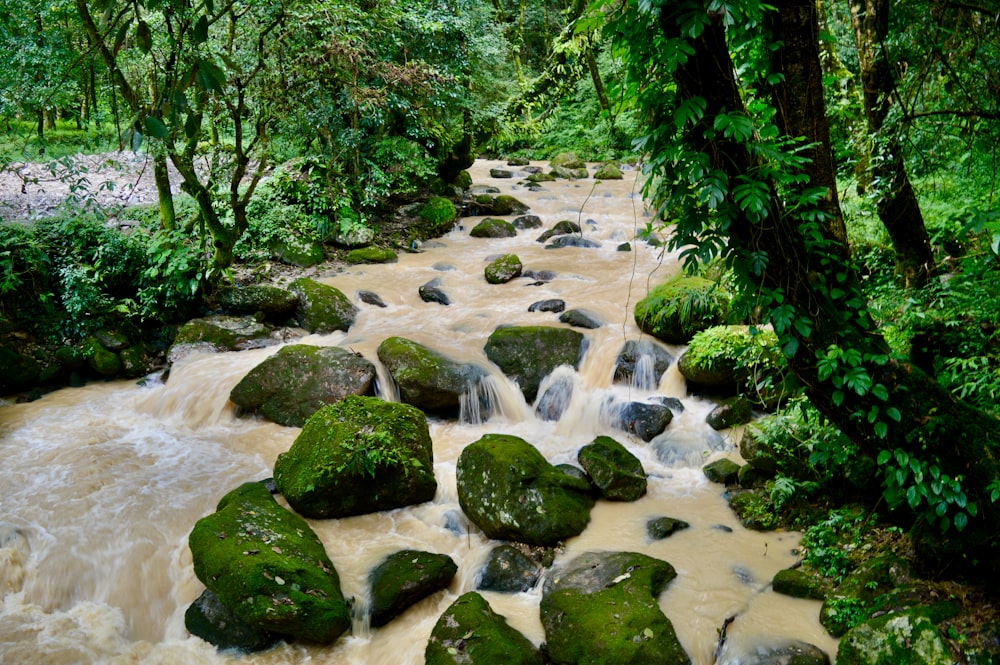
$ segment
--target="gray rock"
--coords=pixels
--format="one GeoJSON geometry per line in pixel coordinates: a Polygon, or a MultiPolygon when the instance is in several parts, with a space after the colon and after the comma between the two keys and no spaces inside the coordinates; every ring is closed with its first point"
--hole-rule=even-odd
{"type": "Polygon", "coordinates": [[[359,300],[367,304],[383,308],[387,307],[386,304],[379,295],[371,291],[365,290],[359,290],[357,294],[359,300]]]}
{"type": "Polygon", "coordinates": [[[389,337],[380,344],[377,351],[378,357],[394,380],[399,390],[401,400],[427,412],[451,414],[459,411],[462,396],[470,391],[486,374],[485,370],[473,364],[455,362],[441,353],[416,342],[399,337],[389,337]]]}
{"type": "Polygon", "coordinates": [[[690,527],[689,523],[685,521],[668,517],[661,517],[647,521],[647,534],[651,540],[661,540],[670,536],[679,531],[690,527]]]}
{"type": "Polygon", "coordinates": [[[564,312],[560,315],[559,320],[561,322],[577,328],[590,329],[595,329],[600,327],[604,324],[596,314],[585,309],[579,308],[575,308],[564,312]]]}
{"type": "Polygon", "coordinates": [[[577,369],[585,348],[583,334],[571,329],[545,326],[499,327],[490,336],[484,348],[487,358],[498,366],[505,375],[518,383],[527,402],[532,403],[537,395],[542,379],[560,365],[567,365],[577,369]]]}
{"type": "Polygon", "coordinates": [[[529,312],[546,312],[559,313],[564,311],[565,307],[565,301],[558,299],[546,299],[548,300],[538,301],[530,305],[528,309],[529,312]]]}
{"type": "Polygon", "coordinates": [[[348,331],[353,324],[359,311],[343,293],[334,287],[323,284],[309,278],[302,277],[293,281],[289,289],[298,296],[298,303],[295,312],[295,317],[299,325],[312,333],[326,334],[336,331],[348,331]]]}
{"type": "Polygon", "coordinates": [[[641,340],[628,340],[623,346],[616,361],[613,380],[616,383],[626,383],[642,389],[652,390],[658,385],[663,374],[673,363],[675,359],[673,355],[661,346],[647,339],[641,340]]]}
{"type": "Polygon", "coordinates": [[[634,435],[645,441],[650,441],[665,430],[672,420],[673,415],[669,408],[662,405],[637,402],[629,402],[621,411],[618,425],[621,429],[634,435]]]}
{"type": "Polygon", "coordinates": [[[513,546],[505,544],[496,547],[492,550],[480,572],[476,589],[504,593],[515,593],[528,591],[536,586],[541,574],[542,566],[537,562],[513,546]]]}
{"type": "Polygon", "coordinates": [[[582,447],[578,453],[578,461],[600,491],[603,498],[614,501],[636,501],[646,493],[647,485],[646,475],[640,461],[621,444],[608,436],[598,436],[592,443],[582,447]]]}
{"type": "Polygon", "coordinates": [[[376,627],[384,626],[415,603],[448,586],[457,572],[457,566],[448,555],[412,550],[404,550],[391,555],[374,568],[368,576],[371,589],[371,626],[376,627]]]}
{"type": "Polygon", "coordinates": [[[249,285],[240,287],[234,286],[221,288],[216,294],[216,301],[227,313],[236,314],[253,314],[257,312],[263,312],[266,317],[273,320],[288,317],[294,310],[298,302],[298,297],[289,290],[270,285],[249,285]]]}
{"type": "Polygon", "coordinates": [[[433,303],[437,303],[446,306],[451,304],[450,298],[441,288],[428,284],[418,286],[418,293],[420,297],[424,302],[433,303]]]}

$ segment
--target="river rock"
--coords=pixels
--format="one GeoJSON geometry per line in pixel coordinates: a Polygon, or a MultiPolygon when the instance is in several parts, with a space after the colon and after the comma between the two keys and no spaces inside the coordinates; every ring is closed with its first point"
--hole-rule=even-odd
{"type": "Polygon", "coordinates": [[[520,276],[523,268],[521,261],[515,254],[505,254],[496,258],[487,265],[484,271],[486,281],[491,284],[501,284],[506,283],[520,276]]]}
{"type": "Polygon", "coordinates": [[[528,212],[530,207],[511,195],[498,195],[493,200],[492,204],[493,214],[504,216],[513,215],[522,215],[528,212]]]}
{"type": "Polygon", "coordinates": [[[556,236],[562,235],[577,234],[581,234],[581,229],[578,223],[568,220],[561,220],[552,227],[540,235],[535,241],[539,243],[544,243],[556,236]]]}
{"type": "Polygon", "coordinates": [[[541,393],[537,400],[535,411],[536,415],[543,420],[551,422],[558,421],[565,412],[571,401],[575,385],[572,377],[562,374],[557,373],[552,375],[545,380],[541,389],[541,393]]]}
{"type": "Polygon", "coordinates": [[[527,229],[542,228],[542,219],[536,215],[523,215],[516,218],[512,222],[516,229],[522,230],[527,229]]]}
{"type": "Polygon", "coordinates": [[[673,414],[669,408],[661,404],[654,404],[639,402],[628,402],[621,410],[617,423],[619,428],[634,435],[647,442],[663,432],[671,422],[673,418],[673,414]]]}
{"type": "Polygon", "coordinates": [[[528,309],[529,312],[546,312],[559,313],[564,311],[565,307],[565,301],[558,299],[548,299],[546,300],[538,301],[530,305],[528,309]]]}
{"type": "Polygon", "coordinates": [[[688,665],[690,660],[677,638],[672,624],[660,609],[657,598],[677,573],[669,563],[641,554],[629,552],[589,552],[578,557],[548,575],[544,584],[540,612],[550,659],[555,663],[628,663],[632,665],[688,665]]]}
{"type": "Polygon", "coordinates": [[[678,276],[653,288],[646,296],[637,303],[634,310],[634,319],[641,330],[668,343],[675,344],[687,344],[694,334],[710,327],[726,323],[731,295],[716,283],[700,277],[678,276]]]}
{"type": "Polygon", "coordinates": [[[175,362],[192,351],[218,352],[242,350],[266,346],[275,342],[271,338],[271,328],[249,316],[237,317],[216,315],[189,321],[183,325],[176,336],[168,354],[169,362],[175,362]]]}
{"type": "Polygon", "coordinates": [[[357,295],[358,299],[363,303],[382,308],[388,307],[384,301],[377,293],[367,290],[358,290],[357,295]]]}
{"type": "Polygon", "coordinates": [[[81,342],[81,347],[84,357],[93,371],[102,376],[111,377],[118,375],[122,369],[121,359],[117,353],[107,348],[94,336],[90,336],[81,342]]]}
{"type": "Polygon", "coordinates": [[[430,348],[416,342],[399,337],[389,337],[378,346],[377,355],[397,385],[402,402],[418,407],[426,412],[445,413],[457,412],[460,407],[461,399],[487,375],[484,369],[469,363],[459,363],[430,348]]]}
{"type": "Polygon", "coordinates": [[[577,169],[586,168],[586,163],[573,152],[563,152],[555,155],[551,160],[549,166],[554,169],[559,167],[576,170],[577,169]]]}
{"type": "Polygon", "coordinates": [[[582,532],[589,521],[589,514],[594,502],[589,483],[569,476],[550,464],[530,443],[513,435],[487,434],[464,449],[459,458],[456,473],[459,503],[467,516],[490,538],[520,542],[535,545],[551,545],[582,532]]]}
{"type": "Polygon", "coordinates": [[[706,417],[706,423],[715,430],[721,430],[748,423],[752,420],[752,407],[746,399],[738,396],[721,399],[706,417]]]}
{"type": "Polygon", "coordinates": [[[195,574],[217,597],[243,621],[258,629],[288,637],[323,643],[333,642],[351,625],[350,613],[340,589],[339,578],[320,540],[304,520],[280,506],[263,483],[246,483],[223,497],[214,513],[198,520],[188,538],[195,574]]]}
{"type": "Polygon", "coordinates": [[[566,311],[561,314],[559,318],[560,322],[565,323],[573,327],[587,329],[595,329],[602,326],[603,322],[598,315],[585,309],[579,308],[575,308],[566,311]]]}
{"type": "Polygon", "coordinates": [[[499,168],[491,168],[489,172],[490,173],[490,177],[500,179],[509,179],[513,177],[513,171],[505,169],[499,168]]]}
{"type": "Polygon", "coordinates": [[[661,540],[670,536],[679,531],[690,527],[689,522],[665,516],[649,520],[646,525],[647,534],[652,541],[661,540]]]}
{"type": "Polygon", "coordinates": [[[326,254],[322,243],[314,241],[293,233],[286,237],[278,238],[272,241],[269,248],[273,257],[277,260],[292,266],[307,268],[320,264],[325,260],[326,254]]]}
{"type": "Polygon", "coordinates": [[[433,471],[433,450],[425,416],[417,408],[370,397],[348,396],[339,402],[322,408],[310,417],[288,451],[279,455],[274,467],[274,482],[294,510],[305,516],[318,518],[339,517],[371,513],[433,500],[437,486],[433,471]]]}
{"type": "Polygon", "coordinates": [[[439,287],[431,282],[418,287],[418,293],[422,301],[430,303],[435,303],[446,306],[451,304],[450,297],[439,287]]]}
{"type": "Polygon", "coordinates": [[[774,592],[797,598],[806,598],[823,601],[826,596],[821,577],[806,572],[797,568],[779,570],[772,579],[772,587],[774,592]]]}
{"type": "Polygon", "coordinates": [[[369,575],[369,582],[371,589],[371,626],[376,627],[383,626],[420,600],[448,586],[457,572],[457,566],[449,555],[412,550],[404,550],[391,555],[373,569],[369,575]]]}
{"type": "Polygon", "coordinates": [[[761,644],[750,648],[748,653],[733,654],[729,647],[731,643],[727,643],[718,661],[720,665],[735,663],[742,665],[830,665],[829,656],[821,649],[814,645],[799,641],[792,641],[781,644],[761,644]]]}
{"type": "Polygon", "coordinates": [[[507,543],[496,547],[491,551],[479,574],[476,589],[504,593],[515,593],[528,591],[536,585],[541,575],[542,566],[517,548],[507,543]]]}
{"type": "Polygon", "coordinates": [[[121,363],[121,371],[122,375],[128,378],[137,378],[147,374],[150,370],[150,362],[149,357],[144,347],[140,344],[136,344],[125,348],[120,351],[118,355],[121,363]]]}
{"type": "Polygon", "coordinates": [[[686,428],[672,428],[665,431],[651,442],[659,460],[669,466],[681,466],[696,467],[701,465],[705,457],[715,452],[726,450],[730,448],[725,439],[717,432],[707,427],[699,430],[693,430],[686,428]]]}
{"type": "Polygon", "coordinates": [[[646,474],[639,459],[630,453],[622,444],[607,436],[598,436],[592,443],[582,447],[578,453],[578,461],[600,491],[603,498],[614,501],[635,501],[646,493],[647,485],[646,474]]]}
{"type": "Polygon", "coordinates": [[[510,238],[517,236],[517,230],[511,222],[501,219],[488,217],[479,222],[470,232],[470,236],[478,238],[510,238]]]}
{"type": "Polygon", "coordinates": [[[557,180],[556,176],[550,173],[544,173],[541,172],[537,173],[533,173],[528,176],[526,180],[530,183],[536,184],[543,182],[553,182],[557,180]]]}
{"type": "Polygon", "coordinates": [[[299,325],[311,333],[327,334],[336,331],[348,331],[353,324],[359,311],[339,289],[315,281],[309,278],[304,277],[294,280],[290,285],[290,290],[297,295],[299,300],[294,316],[299,325]]]}
{"type": "Polygon", "coordinates": [[[457,217],[457,211],[455,206],[449,199],[441,197],[431,197],[419,210],[418,215],[427,228],[427,235],[433,237],[444,234],[452,227],[457,217]]]}
{"type": "Polygon", "coordinates": [[[537,395],[541,380],[561,364],[577,368],[585,350],[585,337],[580,333],[571,329],[543,326],[498,327],[490,336],[484,348],[487,358],[498,366],[503,373],[518,384],[527,402],[532,403],[537,395]]]}
{"type": "Polygon", "coordinates": [[[130,342],[127,336],[119,331],[106,328],[101,328],[93,333],[94,338],[106,349],[113,352],[119,352],[129,346],[130,342]]]}
{"type": "Polygon", "coordinates": [[[352,250],[345,255],[345,261],[350,264],[373,264],[396,263],[398,260],[398,255],[394,251],[387,249],[375,247],[365,247],[352,250]]]}
{"type": "Polygon", "coordinates": [[[657,387],[663,374],[674,362],[674,356],[660,345],[648,339],[626,341],[619,353],[615,366],[613,378],[614,383],[625,383],[641,389],[651,390],[657,387]]]}
{"type": "Polygon", "coordinates": [[[481,595],[475,592],[470,592],[461,596],[448,607],[435,624],[425,650],[425,665],[544,665],[545,661],[536,647],[520,632],[509,626],[505,618],[495,612],[481,595]]]}
{"type": "Polygon", "coordinates": [[[888,614],[870,619],[851,629],[840,641],[836,659],[837,665],[881,665],[889,663],[896,665],[950,665],[954,662],[946,643],[930,618],[918,611],[888,614]]]}
{"type": "Polygon", "coordinates": [[[595,179],[604,180],[619,180],[623,179],[623,175],[620,169],[616,164],[608,162],[602,165],[595,171],[594,176],[595,179]]]}
{"type": "Polygon", "coordinates": [[[242,653],[249,653],[267,650],[276,644],[280,639],[273,633],[256,627],[244,621],[225,605],[219,599],[212,591],[206,589],[188,608],[185,613],[185,626],[189,633],[215,646],[221,651],[236,651],[242,653]]]}
{"type": "Polygon", "coordinates": [[[256,285],[223,287],[218,290],[215,297],[217,303],[226,313],[240,315],[261,312],[270,320],[279,320],[290,316],[298,303],[298,296],[286,289],[271,285],[260,284],[256,285]]]}
{"type": "Polygon", "coordinates": [[[600,242],[587,238],[576,235],[560,235],[552,238],[550,242],[546,244],[545,249],[557,249],[566,247],[589,248],[599,248],[602,246],[600,242]]]}
{"type": "Polygon", "coordinates": [[[506,163],[507,166],[514,166],[521,167],[530,165],[530,160],[526,158],[522,157],[509,157],[506,163]]]}
{"type": "Polygon", "coordinates": [[[310,416],[323,406],[334,403],[349,395],[372,395],[376,369],[371,362],[352,352],[338,347],[321,347],[298,344],[284,347],[255,367],[231,390],[230,399],[240,408],[250,412],[259,412],[273,422],[294,427],[302,427],[310,416]]]}

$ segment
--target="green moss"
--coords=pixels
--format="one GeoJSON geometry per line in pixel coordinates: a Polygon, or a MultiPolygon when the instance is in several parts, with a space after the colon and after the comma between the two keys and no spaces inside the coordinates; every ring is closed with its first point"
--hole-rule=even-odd
{"type": "Polygon", "coordinates": [[[391,250],[374,247],[352,249],[345,257],[346,262],[352,264],[372,264],[393,263],[397,262],[398,258],[397,254],[391,250]]]}
{"type": "Polygon", "coordinates": [[[619,501],[636,501],[646,493],[647,487],[646,475],[639,459],[630,453],[622,444],[607,436],[599,436],[592,443],[585,446],[578,452],[578,461],[599,489],[605,499],[619,501]]]}
{"type": "Polygon", "coordinates": [[[507,195],[498,195],[493,200],[492,204],[494,213],[500,215],[514,215],[523,214],[530,210],[528,206],[513,196],[507,195]]]}
{"type": "Polygon", "coordinates": [[[248,624],[283,635],[319,642],[332,642],[350,626],[350,615],[339,586],[339,578],[320,540],[303,519],[281,507],[262,483],[247,483],[225,495],[214,512],[196,523],[189,537],[195,574],[223,603],[248,624]]]}
{"type": "Polygon", "coordinates": [[[779,526],[779,521],[770,498],[766,495],[755,490],[732,492],[728,494],[729,505],[745,527],[759,531],[773,530],[779,526]]]}
{"type": "Polygon", "coordinates": [[[534,402],[541,380],[561,364],[577,368],[583,354],[585,338],[582,333],[570,329],[545,326],[511,326],[498,328],[491,334],[484,348],[487,358],[499,367],[503,373],[518,383],[528,403],[534,402]]]}
{"type": "Polygon", "coordinates": [[[448,555],[411,550],[403,550],[390,556],[373,570],[369,576],[371,587],[371,625],[375,627],[383,626],[418,601],[446,587],[457,573],[457,566],[448,555]]]}
{"type": "Polygon", "coordinates": [[[521,274],[523,267],[521,262],[518,256],[514,254],[504,254],[491,262],[484,270],[485,280],[491,284],[498,284],[505,283],[517,277],[521,274]]]}
{"type": "Polygon", "coordinates": [[[715,282],[699,277],[690,277],[681,275],[657,286],[635,305],[634,318],[640,329],[668,343],[681,344],[687,343],[694,334],[710,327],[726,323],[731,295],[715,282]]]}
{"type": "Polygon", "coordinates": [[[607,163],[600,166],[594,175],[594,178],[600,180],[620,180],[624,178],[621,171],[617,165],[613,163],[607,163]]]}
{"type": "Polygon", "coordinates": [[[478,238],[510,238],[517,236],[517,231],[514,225],[508,221],[496,218],[485,218],[470,230],[470,236],[478,238]]]}
{"type": "Polygon", "coordinates": [[[540,653],[526,637],[508,625],[504,617],[495,613],[483,597],[476,592],[469,592],[459,597],[440,617],[434,627],[425,649],[425,665],[530,665],[541,665],[545,662],[540,653]]]}
{"type": "Polygon", "coordinates": [[[448,199],[441,197],[431,197],[418,212],[419,217],[429,224],[435,232],[443,232],[449,229],[457,217],[457,211],[453,203],[448,199]]]}
{"type": "Polygon", "coordinates": [[[383,363],[397,385],[402,401],[429,412],[446,412],[459,409],[461,396],[469,391],[471,386],[477,383],[484,374],[483,370],[475,365],[458,363],[431,348],[401,337],[389,337],[380,344],[377,351],[378,358],[383,363]]]}

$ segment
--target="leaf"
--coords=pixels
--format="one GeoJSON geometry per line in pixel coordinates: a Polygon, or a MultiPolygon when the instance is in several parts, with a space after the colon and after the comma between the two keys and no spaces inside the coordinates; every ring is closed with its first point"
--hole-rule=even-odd
{"type": "Polygon", "coordinates": [[[879,421],[874,424],[874,430],[877,436],[882,439],[886,438],[888,431],[888,427],[886,423],[882,421],[879,421]]]}
{"type": "Polygon", "coordinates": [[[147,134],[153,138],[162,139],[166,138],[169,134],[169,130],[163,122],[154,116],[147,115],[145,118],[145,125],[147,134]]]}
{"type": "Polygon", "coordinates": [[[208,17],[205,15],[200,16],[195,24],[193,31],[193,38],[196,43],[204,43],[208,38],[208,17]]]}
{"type": "Polygon", "coordinates": [[[140,20],[137,25],[136,42],[140,50],[144,53],[149,53],[152,46],[152,35],[148,24],[144,21],[140,20]]]}
{"type": "Polygon", "coordinates": [[[196,75],[196,82],[204,90],[209,91],[222,92],[226,82],[226,77],[224,71],[213,62],[207,59],[198,60],[196,75]]]}
{"type": "Polygon", "coordinates": [[[879,466],[886,464],[892,456],[891,452],[887,450],[882,450],[879,454],[877,458],[877,462],[879,466]]]}
{"type": "Polygon", "coordinates": [[[958,531],[962,531],[968,523],[968,516],[965,512],[960,512],[955,515],[954,520],[954,526],[958,531]]]}

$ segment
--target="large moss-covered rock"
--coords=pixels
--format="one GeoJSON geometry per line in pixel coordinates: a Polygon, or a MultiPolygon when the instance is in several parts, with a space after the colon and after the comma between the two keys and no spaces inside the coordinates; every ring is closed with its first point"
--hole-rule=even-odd
{"type": "Polygon", "coordinates": [[[769,329],[753,329],[748,326],[715,326],[693,335],[685,352],[678,361],[678,369],[693,389],[723,394],[738,393],[753,404],[773,409],[791,393],[793,379],[778,345],[777,336],[769,329]]]}
{"type": "Polygon", "coordinates": [[[551,545],[582,532],[589,521],[589,513],[594,503],[589,482],[568,475],[550,464],[530,443],[513,435],[487,434],[464,449],[459,458],[456,472],[459,503],[465,513],[488,537],[537,545],[551,545]]]}
{"type": "Polygon", "coordinates": [[[578,453],[578,461],[600,491],[603,498],[615,501],[635,501],[646,493],[647,485],[646,474],[639,459],[630,453],[622,444],[607,436],[598,436],[592,443],[582,447],[578,453]]]}
{"type": "Polygon", "coordinates": [[[272,242],[270,248],[271,252],[275,259],[290,265],[302,268],[311,267],[323,262],[326,257],[325,250],[322,244],[301,236],[290,234],[272,242]]]}
{"type": "Polygon", "coordinates": [[[623,174],[617,164],[609,162],[602,165],[595,171],[594,176],[595,179],[604,180],[619,180],[623,179],[623,174]]]}
{"type": "Polygon", "coordinates": [[[463,396],[485,376],[485,370],[473,364],[456,362],[436,351],[416,342],[399,337],[389,337],[378,346],[377,355],[398,386],[401,400],[428,412],[445,413],[458,411],[463,396]]]}
{"type": "Polygon", "coordinates": [[[748,400],[739,396],[731,396],[720,400],[716,407],[706,416],[705,423],[717,431],[748,423],[752,420],[752,407],[748,400]]]}
{"type": "Polygon", "coordinates": [[[298,297],[289,290],[275,286],[262,284],[256,285],[222,287],[216,294],[216,301],[227,313],[236,314],[251,314],[262,312],[269,318],[275,319],[290,316],[298,301],[298,297]]]}
{"type": "Polygon", "coordinates": [[[277,487],[296,511],[308,517],[342,517],[386,510],[432,500],[436,491],[432,444],[424,414],[414,407],[369,397],[348,396],[338,403],[323,407],[310,418],[288,451],[279,455],[274,466],[274,479],[277,487]]]}
{"type": "Polygon", "coordinates": [[[242,350],[261,347],[273,342],[270,338],[271,328],[249,316],[238,317],[226,316],[212,316],[189,321],[179,330],[169,354],[170,360],[175,360],[189,350],[201,350],[213,352],[242,350]]]}
{"type": "Polygon", "coordinates": [[[558,366],[565,365],[578,368],[585,348],[583,335],[579,332],[565,328],[538,326],[514,327],[498,327],[490,336],[484,348],[487,358],[498,366],[504,374],[516,382],[529,403],[534,401],[542,380],[558,366]]]}
{"type": "Polygon", "coordinates": [[[484,270],[484,275],[487,282],[491,284],[502,284],[510,281],[521,275],[523,267],[521,262],[517,255],[513,254],[505,254],[496,258],[488,264],[484,270]]]}
{"type": "Polygon", "coordinates": [[[492,205],[493,213],[501,216],[520,215],[527,213],[530,207],[511,195],[499,195],[493,198],[492,205]]]}
{"type": "Polygon", "coordinates": [[[772,579],[772,587],[775,592],[792,597],[819,600],[824,600],[826,596],[822,579],[819,575],[813,574],[797,568],[779,570],[772,579]]]}
{"type": "Polygon", "coordinates": [[[581,234],[581,228],[579,224],[570,220],[561,220],[540,235],[535,241],[539,243],[544,243],[554,237],[562,235],[581,234]]]}
{"type": "Polygon", "coordinates": [[[919,611],[885,615],[870,619],[852,629],[841,639],[836,658],[837,665],[951,665],[954,661],[945,642],[933,622],[919,611]]]}
{"type": "Polygon", "coordinates": [[[0,372],[0,394],[11,393],[32,387],[41,370],[41,365],[34,358],[19,353],[11,348],[0,346],[0,366],[4,370],[0,372]]]}
{"type": "Polygon", "coordinates": [[[252,626],[288,637],[324,643],[332,642],[350,626],[350,614],[340,588],[339,578],[320,540],[303,519],[279,506],[263,483],[247,483],[225,495],[219,503],[216,512],[198,520],[188,538],[195,574],[217,597],[243,621],[252,626]]]}
{"type": "Polygon", "coordinates": [[[538,650],[523,634],[508,625],[504,617],[494,612],[485,599],[476,592],[470,592],[461,596],[445,610],[435,625],[425,649],[425,665],[541,665],[545,662],[538,650]]]}
{"type": "Polygon", "coordinates": [[[357,316],[358,310],[342,292],[334,287],[323,284],[309,278],[303,277],[293,281],[288,288],[298,296],[298,304],[295,311],[295,317],[299,325],[311,333],[318,333],[322,334],[349,330],[357,316]]]}
{"type": "Polygon", "coordinates": [[[737,463],[727,458],[721,458],[709,463],[703,467],[703,471],[708,479],[713,482],[727,485],[735,483],[737,479],[740,467],[737,463]]]}
{"type": "Polygon", "coordinates": [[[345,349],[337,347],[321,347],[299,344],[284,347],[251,370],[231,391],[230,398],[239,408],[252,412],[259,412],[272,421],[288,426],[301,427],[311,415],[324,405],[335,403],[348,395],[364,395],[372,393],[376,370],[371,362],[345,349]]]}
{"type": "Polygon", "coordinates": [[[677,573],[669,563],[639,553],[623,552],[590,552],[576,558],[547,577],[540,606],[540,613],[550,658],[553,663],[568,664],[585,663],[608,665],[627,663],[634,665],[688,665],[690,660],[677,638],[671,622],[660,609],[657,598],[677,573]]]}
{"type": "Polygon", "coordinates": [[[369,582],[371,589],[371,626],[376,627],[383,626],[396,617],[416,602],[438,591],[447,587],[457,572],[457,566],[448,555],[412,550],[403,550],[389,556],[369,573],[369,582]]]}
{"type": "Polygon", "coordinates": [[[270,632],[251,625],[240,618],[211,591],[207,589],[185,611],[185,626],[190,633],[217,647],[221,651],[233,651],[247,653],[265,650],[275,645],[279,638],[270,632]]]}
{"type": "Polygon", "coordinates": [[[345,257],[346,262],[352,264],[375,264],[394,263],[398,261],[398,256],[394,251],[387,249],[375,247],[365,247],[351,250],[345,257]]]}
{"type": "Polygon", "coordinates": [[[488,217],[484,219],[471,229],[470,236],[478,238],[510,238],[517,236],[517,230],[511,222],[501,219],[488,217]]]}
{"type": "Polygon", "coordinates": [[[555,155],[550,162],[550,167],[553,168],[579,169],[586,168],[586,163],[573,152],[563,152],[555,155]]]}
{"type": "Polygon", "coordinates": [[[700,277],[678,276],[653,288],[634,308],[634,319],[641,330],[668,343],[686,344],[696,332],[725,323],[731,295],[716,283],[700,277]]]}
{"type": "Polygon", "coordinates": [[[92,370],[98,374],[107,377],[112,377],[118,375],[122,369],[121,359],[117,353],[105,347],[96,337],[92,336],[84,340],[81,345],[83,355],[92,370]]]}
{"type": "Polygon", "coordinates": [[[455,205],[448,199],[441,197],[431,197],[423,206],[418,213],[418,216],[428,225],[431,235],[440,235],[450,230],[457,217],[457,211],[455,205]]]}

